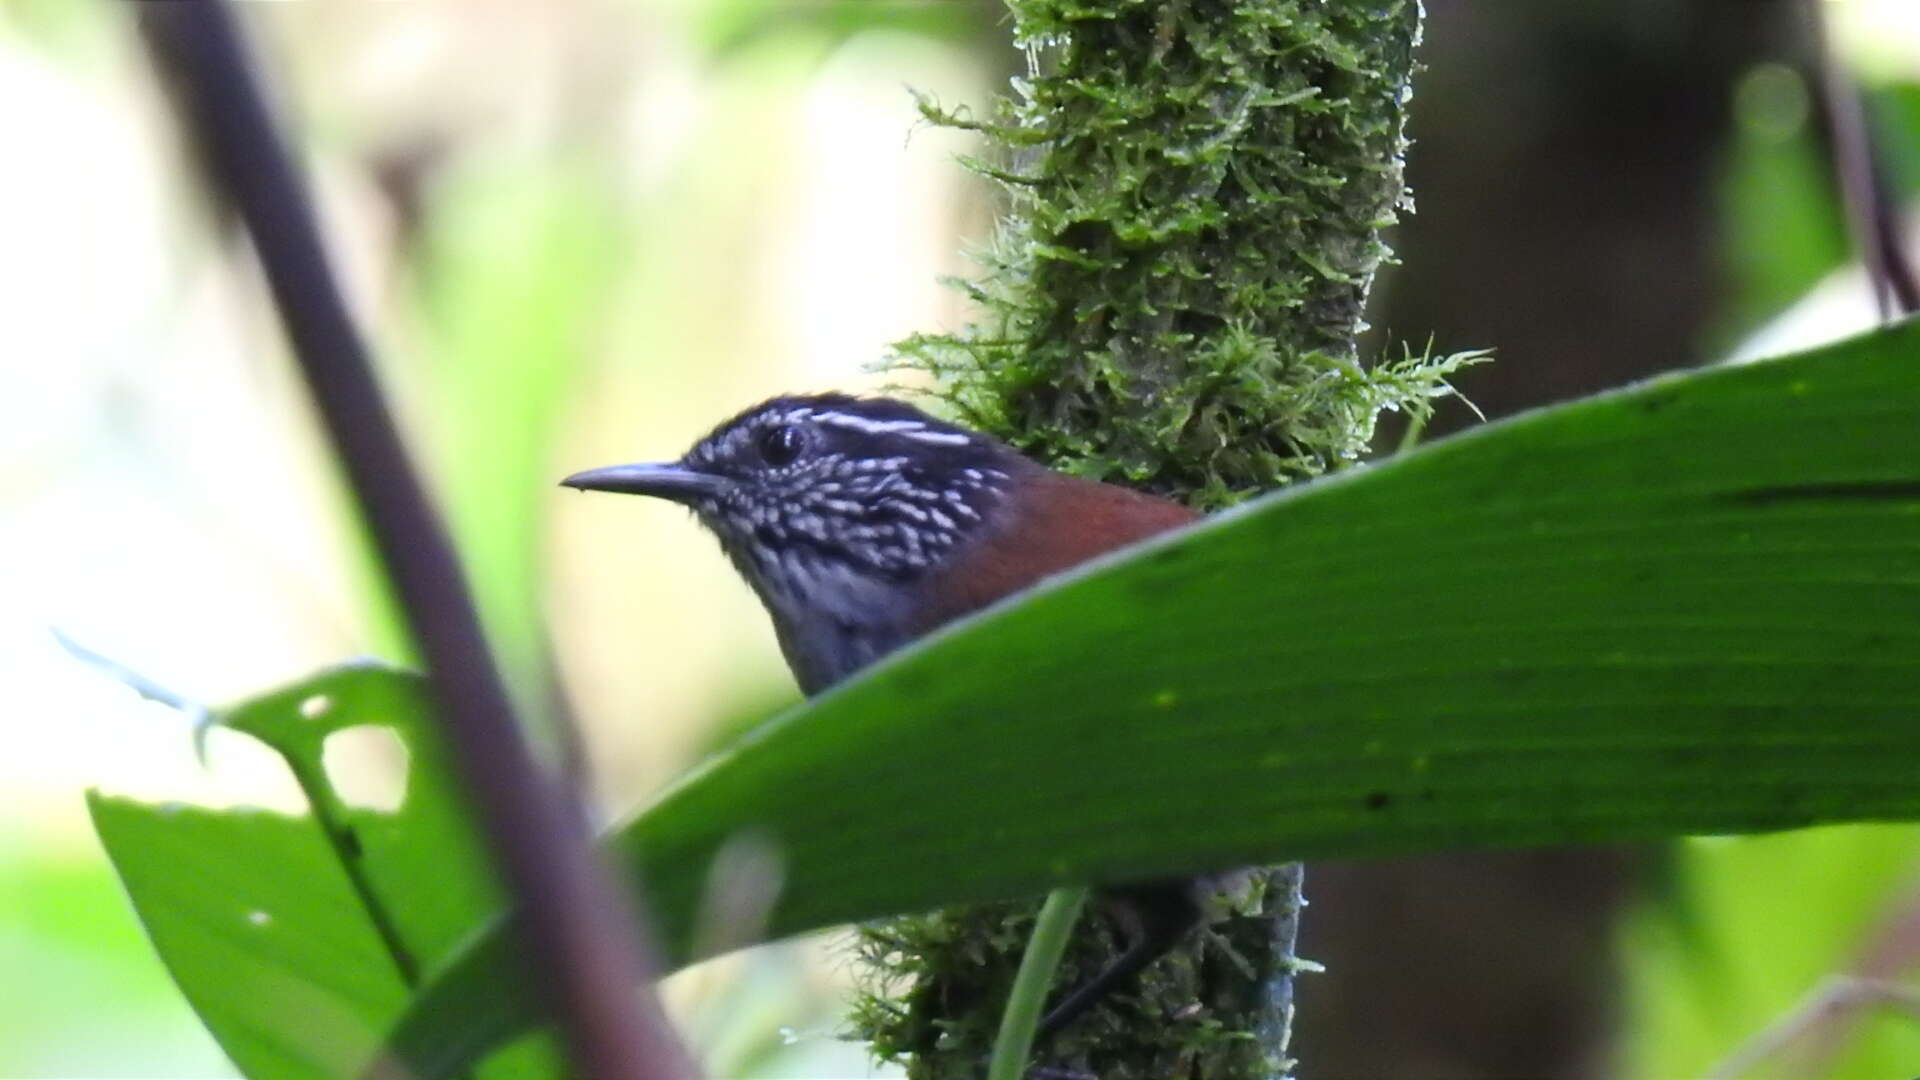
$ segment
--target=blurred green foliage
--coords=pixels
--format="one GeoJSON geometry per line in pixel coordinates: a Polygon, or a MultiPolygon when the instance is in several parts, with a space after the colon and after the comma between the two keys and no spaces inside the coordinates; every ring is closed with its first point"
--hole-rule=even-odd
{"type": "Polygon", "coordinates": [[[711,0],[700,22],[701,44],[717,59],[727,60],[766,41],[787,38],[796,34],[815,35],[837,42],[854,35],[878,31],[896,31],[959,43],[978,32],[982,20],[978,0],[816,0],[805,3],[770,3],[766,0],[711,0]]]}
{"type": "MultiPolygon", "coordinates": [[[[1763,64],[1749,71],[1732,90],[1735,120],[1721,183],[1720,214],[1725,258],[1731,288],[1707,347],[1709,355],[1721,353],[1797,300],[1851,257],[1852,242],[1843,208],[1836,197],[1829,160],[1819,130],[1818,102],[1800,72],[1783,64],[1763,64]]],[[[1887,84],[1867,93],[1866,107],[1887,180],[1893,190],[1909,199],[1920,192],[1920,84],[1887,84]]]]}
{"type": "Polygon", "coordinates": [[[0,1024],[0,1073],[14,1077],[123,1075],[136,1061],[143,1076],[212,1078],[233,1072],[165,971],[111,869],[103,861],[74,854],[38,854],[0,844],[0,981],[6,986],[6,1017],[0,1024]]]}
{"type": "MultiPolygon", "coordinates": [[[[1622,932],[1622,952],[1627,961],[1626,1076],[1646,1078],[1701,1076],[1750,1038],[1785,1018],[1830,976],[1854,971],[1874,961],[1873,939],[1898,915],[1897,902],[1920,903],[1920,830],[1910,826],[1850,826],[1763,837],[1694,839],[1681,843],[1671,901],[1637,911],[1622,932]]],[[[1920,1020],[1896,1010],[1871,1007],[1860,1014],[1837,1014],[1826,1027],[1836,1053],[1817,1067],[1794,1055],[1781,1055],[1757,1076],[1814,1076],[1868,1080],[1907,1076],[1920,1060],[1920,1020]]]]}
{"type": "Polygon", "coordinates": [[[1722,190],[1726,256],[1734,287],[1721,317],[1727,328],[1719,335],[1723,349],[1805,293],[1824,274],[1839,266],[1850,249],[1844,217],[1832,194],[1830,165],[1814,131],[1816,102],[1800,73],[1784,65],[1768,64],[1750,71],[1734,90],[1735,122],[1722,190]]]}
{"type": "Polygon", "coordinates": [[[555,715],[557,693],[542,599],[548,576],[540,507],[561,469],[553,458],[562,423],[608,325],[608,307],[634,247],[620,203],[594,171],[561,159],[526,169],[469,170],[441,179],[416,272],[427,354],[421,365],[433,406],[426,414],[437,479],[491,640],[527,715],[556,752],[567,717],[555,715]]]}

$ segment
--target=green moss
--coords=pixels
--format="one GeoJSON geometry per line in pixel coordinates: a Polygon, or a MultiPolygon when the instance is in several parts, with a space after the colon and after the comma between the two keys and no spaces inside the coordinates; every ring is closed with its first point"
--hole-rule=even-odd
{"type": "Polygon", "coordinates": [[[974,280],[959,283],[981,305],[982,319],[957,333],[917,335],[896,346],[899,362],[935,372],[954,411],[1036,458],[1085,475],[1132,484],[1212,508],[1353,462],[1369,448],[1376,415],[1388,408],[1423,415],[1463,358],[1414,358],[1383,365],[1361,365],[1354,342],[1371,276],[1389,254],[1379,235],[1402,207],[1402,120],[1419,14],[1413,1],[1342,3],[1289,0],[1013,0],[1017,34],[1037,69],[982,122],[921,99],[929,122],[981,129],[999,146],[995,163],[978,168],[1003,183],[1011,207],[974,280]]]}
{"type": "MultiPolygon", "coordinates": [[[[1008,992],[1035,921],[1036,904],[1016,902],[889,920],[859,928],[855,956],[871,980],[854,1013],[851,1024],[880,1060],[906,1065],[910,1077],[957,1078],[983,1075],[1008,992]]],[[[1232,922],[1221,922],[1193,948],[1178,950],[1155,965],[1153,974],[1076,1022],[1040,1051],[1047,1065],[1108,1080],[1162,1080],[1168,1076],[1245,1077],[1282,1075],[1288,1066],[1251,1033],[1228,1026],[1221,1018],[1238,1010],[1201,1007],[1225,987],[1242,983],[1251,963],[1239,953],[1242,946],[1270,947],[1264,940],[1232,941],[1232,922]]],[[[1110,913],[1093,910],[1079,929],[1057,972],[1056,986],[1074,986],[1092,977],[1126,946],[1125,931],[1110,913]]]]}

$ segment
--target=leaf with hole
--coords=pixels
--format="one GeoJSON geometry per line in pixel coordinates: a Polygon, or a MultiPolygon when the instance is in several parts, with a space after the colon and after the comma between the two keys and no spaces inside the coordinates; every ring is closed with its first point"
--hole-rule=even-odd
{"type": "MultiPolygon", "coordinates": [[[[147,931],[177,983],[233,1062],[250,1078],[352,1077],[373,1054],[421,975],[451,953],[457,943],[499,907],[499,896],[426,727],[430,713],[419,678],[389,669],[361,664],[337,669],[214,715],[214,721],[263,740],[285,759],[313,806],[313,816],[151,804],[94,793],[88,798],[98,833],[147,931]],[[349,806],[328,776],[324,758],[329,738],[369,725],[394,731],[407,751],[406,789],[397,813],[349,806]]],[[[486,1080],[558,1076],[557,1060],[543,1038],[502,1052],[474,1075],[486,1080]]]]}

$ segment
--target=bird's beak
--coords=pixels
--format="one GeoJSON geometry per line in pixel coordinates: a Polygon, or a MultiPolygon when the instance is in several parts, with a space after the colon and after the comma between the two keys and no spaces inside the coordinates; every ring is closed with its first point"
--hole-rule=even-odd
{"type": "Polygon", "coordinates": [[[592,490],[647,495],[682,503],[717,494],[725,485],[723,478],[672,464],[626,464],[584,471],[565,477],[561,485],[581,490],[592,490]]]}

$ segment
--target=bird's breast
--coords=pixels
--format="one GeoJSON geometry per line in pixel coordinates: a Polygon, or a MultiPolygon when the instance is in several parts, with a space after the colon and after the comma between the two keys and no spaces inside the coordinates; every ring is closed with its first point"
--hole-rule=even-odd
{"type": "Polygon", "coordinates": [[[783,653],[803,693],[813,696],[910,640],[909,590],[898,582],[865,572],[861,567],[797,552],[749,576],[772,621],[783,653]]]}

